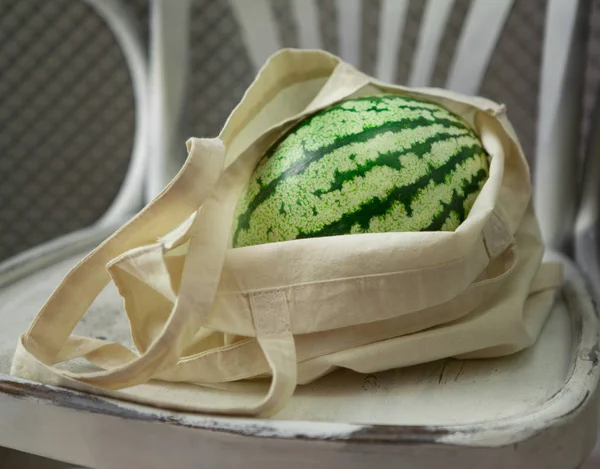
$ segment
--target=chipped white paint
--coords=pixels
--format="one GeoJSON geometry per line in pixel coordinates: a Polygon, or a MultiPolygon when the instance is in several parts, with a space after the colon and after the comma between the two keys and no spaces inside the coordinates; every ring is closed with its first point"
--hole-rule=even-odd
{"type": "Polygon", "coordinates": [[[244,434],[257,437],[290,439],[301,438],[308,438],[318,440],[346,440],[353,434],[363,429],[364,425],[346,423],[324,422],[307,421],[265,420],[248,419],[225,417],[215,418],[190,414],[186,415],[178,415],[177,419],[180,424],[193,428],[244,434]]]}
{"type": "Polygon", "coordinates": [[[123,2],[119,0],[86,0],[104,20],[113,33],[122,51],[129,70],[135,99],[135,135],[131,158],[128,171],[117,195],[109,208],[103,215],[99,224],[110,225],[124,216],[140,209],[144,202],[143,197],[143,189],[146,174],[148,154],[147,142],[148,138],[148,128],[150,124],[148,90],[148,63],[143,39],[137,20],[123,2]]]}

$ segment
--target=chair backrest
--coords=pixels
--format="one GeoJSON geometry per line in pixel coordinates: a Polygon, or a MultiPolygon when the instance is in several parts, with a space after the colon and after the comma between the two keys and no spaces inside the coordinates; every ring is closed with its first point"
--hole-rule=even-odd
{"type": "Polygon", "coordinates": [[[583,149],[584,162],[582,169],[582,190],[579,208],[575,228],[575,259],[586,275],[597,302],[600,302],[600,183],[600,95],[588,91],[597,87],[600,82],[600,51],[597,46],[600,41],[600,2],[595,1],[590,15],[590,41],[588,45],[588,57],[586,71],[586,111],[584,115],[584,125],[582,131],[582,138],[586,143],[583,149]]]}
{"type": "Polygon", "coordinates": [[[146,109],[147,55],[135,19],[148,6],[146,0],[134,0],[126,4],[120,0],[90,0],[86,2],[67,0],[0,0],[0,260],[40,243],[99,221],[110,222],[138,209],[142,202],[141,191],[146,150],[146,109]]]}
{"type": "Polygon", "coordinates": [[[154,0],[152,52],[157,59],[152,68],[155,109],[170,109],[155,117],[166,131],[153,133],[161,142],[157,144],[149,186],[150,196],[162,188],[182,162],[163,155],[183,156],[183,140],[190,136],[216,135],[225,119],[268,56],[282,47],[323,48],[334,53],[368,73],[384,80],[414,86],[441,86],[469,94],[480,94],[504,103],[534,170],[535,200],[546,242],[561,249],[572,235],[576,204],[576,184],[581,86],[585,37],[580,33],[590,3],[585,0],[380,0],[187,0],[175,2],[154,0]],[[182,26],[191,28],[189,36],[182,34],[182,26]]]}
{"type": "Polygon", "coordinates": [[[577,158],[584,35],[578,33],[589,9],[589,0],[325,0],[151,0],[151,69],[146,66],[145,41],[137,25],[147,23],[147,0],[97,0],[56,2],[1,0],[2,33],[8,40],[0,42],[0,66],[9,71],[0,78],[0,193],[2,199],[0,257],[96,221],[110,223],[140,207],[142,185],[146,186],[146,200],[159,192],[179,168],[185,155],[183,142],[190,136],[214,136],[268,56],[282,47],[324,48],[383,80],[415,86],[441,86],[470,94],[480,94],[504,103],[534,170],[536,206],[548,244],[561,248],[572,235],[577,196],[577,158]],[[35,37],[37,24],[54,34],[44,40],[35,37]],[[98,48],[104,60],[93,59],[98,48]],[[81,44],[69,48],[60,44],[81,44]],[[149,73],[151,93],[147,94],[149,73]],[[61,20],[52,22],[60,12],[61,20]]]}
{"type": "MultiPolygon", "coordinates": [[[[130,76],[130,83],[133,90],[134,103],[135,128],[127,137],[133,139],[130,161],[119,191],[98,223],[109,225],[133,213],[143,205],[143,187],[145,183],[147,168],[148,142],[148,134],[150,127],[149,88],[148,84],[149,76],[146,42],[143,38],[134,14],[122,0],[85,0],[103,19],[112,32],[123,53],[130,76]]],[[[137,3],[138,7],[144,4],[136,0],[128,5],[133,6],[137,3]]]]}

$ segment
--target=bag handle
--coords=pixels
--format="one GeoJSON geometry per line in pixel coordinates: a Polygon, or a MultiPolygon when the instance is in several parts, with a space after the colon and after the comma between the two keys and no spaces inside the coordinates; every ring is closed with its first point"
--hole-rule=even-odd
{"type": "MultiPolygon", "coordinates": [[[[184,403],[180,406],[185,410],[203,412],[268,417],[278,412],[292,398],[297,382],[297,363],[294,340],[288,324],[279,330],[262,330],[257,336],[257,340],[272,373],[272,380],[267,394],[256,402],[243,405],[218,404],[204,401],[200,398],[184,403]]],[[[117,398],[129,398],[131,397],[91,385],[84,380],[74,378],[73,373],[67,373],[45,364],[27,350],[21,337],[16,350],[11,371],[13,375],[57,386],[63,386],[117,398]]],[[[135,354],[119,343],[101,343],[94,339],[71,336],[63,358],[75,358],[75,347],[80,346],[92,354],[106,352],[115,360],[115,364],[120,365],[123,359],[135,359],[135,354]]],[[[138,396],[135,400],[157,406],[157,399],[146,399],[142,396],[138,396]]],[[[103,356],[103,364],[110,366],[110,362],[103,356]]],[[[287,307],[281,313],[281,317],[286,317],[287,307]]],[[[165,403],[173,408],[173,402],[165,403]]]]}
{"type": "MultiPolygon", "coordinates": [[[[272,378],[268,393],[256,403],[241,405],[222,405],[203,402],[199,399],[193,406],[194,410],[229,414],[270,416],[277,412],[289,401],[295,389],[297,380],[297,363],[294,339],[291,330],[287,299],[283,291],[272,294],[259,295],[251,301],[254,320],[256,325],[256,340],[271,372],[272,378]]],[[[70,336],[57,358],[57,363],[84,356],[107,370],[127,368],[131,363],[140,362],[146,355],[139,358],[130,350],[118,343],[109,343],[99,340],[76,336],[70,336]]],[[[13,363],[12,373],[20,376],[55,385],[64,385],[85,390],[99,391],[90,386],[92,383],[78,375],[60,370],[43,363],[29,352],[21,339],[13,363]]]]}
{"type": "Polygon", "coordinates": [[[210,230],[199,230],[199,218],[210,218],[218,208],[216,203],[209,198],[223,170],[225,151],[223,143],[218,139],[192,139],[187,142],[189,156],[180,172],[158,197],[73,268],[62,281],[35,318],[30,328],[20,339],[22,346],[42,363],[52,365],[75,327],[96,297],[111,279],[105,267],[107,263],[124,252],[146,244],[151,244],[150,249],[163,249],[161,244],[155,244],[157,238],[166,235],[174,226],[183,222],[203,205],[203,217],[196,217],[190,229],[191,235],[189,253],[192,258],[203,259],[201,270],[192,263],[185,263],[181,294],[177,299],[168,320],[159,337],[141,356],[118,368],[98,372],[77,374],[53,368],[54,372],[92,385],[115,389],[131,386],[145,382],[158,370],[177,361],[192,311],[200,322],[207,313],[216,289],[226,246],[215,250],[221,240],[215,239],[210,230]],[[194,285],[184,285],[200,279],[202,283],[194,285]]]}
{"type": "MultiPolygon", "coordinates": [[[[227,179],[217,188],[217,183],[223,171],[225,153],[223,143],[217,139],[192,139],[188,144],[189,157],[179,174],[157,198],[127,224],[78,264],[64,279],[38,314],[27,333],[21,337],[13,365],[13,373],[38,377],[45,381],[66,381],[77,387],[93,386],[108,389],[118,389],[145,383],[162,369],[176,364],[185,346],[201,326],[213,302],[219,281],[228,239],[225,225],[219,217],[220,204],[226,201],[227,209],[231,203],[222,193],[228,185],[227,179]],[[167,234],[175,226],[197,211],[201,207],[190,228],[187,257],[194,262],[185,262],[180,287],[172,310],[160,334],[141,355],[116,368],[93,373],[73,373],[52,367],[64,346],[68,348],[70,335],[95,298],[110,279],[105,267],[110,261],[125,252],[143,245],[146,253],[164,250],[163,243],[155,243],[156,238],[167,234]],[[203,168],[194,163],[202,160],[203,168]]],[[[284,403],[294,390],[296,383],[295,347],[289,322],[272,310],[271,316],[257,330],[257,339],[272,370],[273,378],[270,391],[263,401],[249,410],[252,414],[270,411],[284,403]],[[280,324],[288,322],[288,328],[270,330],[267,324],[280,324]]],[[[368,82],[364,76],[350,78],[343,88],[354,91],[368,82]]],[[[257,323],[266,318],[260,310],[255,318],[257,323]]],[[[344,66],[332,73],[345,75],[344,66]]],[[[236,412],[230,407],[226,412],[236,412]]],[[[211,406],[210,411],[219,411],[211,406]]]]}

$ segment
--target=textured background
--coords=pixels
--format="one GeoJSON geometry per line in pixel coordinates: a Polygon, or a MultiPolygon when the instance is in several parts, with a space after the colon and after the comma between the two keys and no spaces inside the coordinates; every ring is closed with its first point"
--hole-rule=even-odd
{"type": "Polygon", "coordinates": [[[128,166],[133,143],[134,121],[133,91],[123,55],[114,38],[101,19],[84,2],[69,0],[0,0],[0,259],[59,235],[91,224],[106,210],[117,193],[128,166]]]}
{"type": "MultiPolygon", "coordinates": [[[[106,24],[81,0],[0,0],[0,259],[60,235],[91,224],[100,217],[115,197],[127,170],[133,142],[134,118],[133,90],[123,55],[106,24]]],[[[254,72],[235,18],[227,0],[193,0],[190,25],[190,74],[186,103],[179,126],[182,136],[215,136],[253,78],[254,72]]],[[[480,94],[505,103],[527,154],[532,156],[534,148],[542,37],[547,0],[516,0],[485,77],[480,94]]],[[[590,22],[588,61],[584,91],[584,124],[582,128],[582,152],[589,132],[589,117],[595,104],[600,72],[600,0],[594,0],[590,22]]],[[[456,0],[434,69],[433,86],[443,86],[461,28],[472,0],[456,0]]],[[[411,0],[398,54],[397,82],[404,83],[409,75],[425,1],[411,0]]],[[[381,0],[363,2],[362,38],[360,67],[368,73],[374,73],[381,0]]],[[[298,46],[298,30],[293,18],[290,0],[270,0],[282,46],[298,46]]],[[[318,4],[319,26],[325,49],[339,53],[336,4],[335,0],[320,0],[318,4]]],[[[126,1],[147,40],[148,34],[148,5],[146,0],[126,1]]],[[[186,158],[182,142],[180,159],[186,158]]]]}

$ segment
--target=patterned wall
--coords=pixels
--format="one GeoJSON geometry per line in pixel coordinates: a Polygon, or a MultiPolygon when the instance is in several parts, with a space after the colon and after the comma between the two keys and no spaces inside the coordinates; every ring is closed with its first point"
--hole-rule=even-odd
{"type": "MultiPolygon", "coordinates": [[[[112,34],[101,19],[84,2],[69,0],[0,0],[0,259],[65,233],[90,225],[107,209],[120,187],[129,164],[135,124],[132,85],[123,55],[112,34]]],[[[135,13],[141,14],[146,3],[140,2],[143,8],[135,13]]]]}

